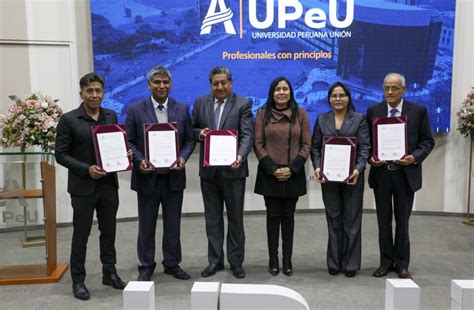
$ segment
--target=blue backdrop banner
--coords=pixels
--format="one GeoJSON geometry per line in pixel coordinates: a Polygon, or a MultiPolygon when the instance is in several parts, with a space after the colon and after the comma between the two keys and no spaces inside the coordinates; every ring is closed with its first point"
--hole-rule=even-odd
{"type": "Polygon", "coordinates": [[[106,78],[106,94],[104,105],[118,112],[120,122],[124,121],[128,104],[150,95],[145,74],[154,66],[163,65],[171,70],[173,77],[172,97],[187,104],[191,110],[195,98],[210,92],[208,73],[213,66],[222,65],[229,67],[233,73],[234,91],[253,100],[254,112],[265,103],[271,79],[281,75],[287,77],[293,85],[297,102],[308,111],[313,126],[317,114],[328,111],[327,92],[328,86],[337,81],[345,82],[351,89],[356,110],[365,113],[367,106],[383,100],[382,84],[385,73],[398,72],[405,75],[408,88],[406,98],[426,105],[429,111],[434,132],[446,132],[450,131],[450,109],[455,9],[455,1],[451,0],[191,0],[91,0],[93,42],[95,71],[106,78]]]}

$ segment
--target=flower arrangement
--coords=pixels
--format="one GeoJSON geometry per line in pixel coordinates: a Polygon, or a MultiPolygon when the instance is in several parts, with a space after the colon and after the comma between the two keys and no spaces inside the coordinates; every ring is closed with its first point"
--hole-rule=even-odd
{"type": "Polygon", "coordinates": [[[28,146],[35,145],[40,145],[44,152],[48,152],[54,149],[57,122],[62,114],[62,109],[56,103],[58,99],[54,100],[49,96],[38,93],[34,93],[28,97],[24,99],[15,96],[8,96],[14,103],[9,106],[8,115],[0,115],[1,127],[3,132],[3,136],[1,141],[4,146],[9,147],[19,146],[23,149],[28,146]]]}
{"type": "Polygon", "coordinates": [[[469,92],[461,105],[461,107],[456,114],[458,122],[458,128],[457,128],[464,137],[471,137],[471,139],[474,139],[474,86],[470,93],[469,92]]]}

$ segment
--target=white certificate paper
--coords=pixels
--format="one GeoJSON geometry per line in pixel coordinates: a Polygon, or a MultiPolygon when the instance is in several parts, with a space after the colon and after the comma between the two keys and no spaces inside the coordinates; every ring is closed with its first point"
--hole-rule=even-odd
{"type": "Polygon", "coordinates": [[[123,171],[127,169],[129,165],[129,160],[127,156],[127,150],[123,132],[119,131],[120,132],[115,132],[101,133],[97,134],[97,140],[102,166],[102,168],[107,172],[123,171]]]}
{"type": "Polygon", "coordinates": [[[405,129],[405,123],[398,123],[396,124],[383,124],[378,125],[377,130],[377,142],[378,152],[377,156],[379,160],[399,160],[405,155],[406,145],[405,136],[406,138],[405,129]]]}
{"type": "Polygon", "coordinates": [[[230,135],[210,135],[209,160],[209,166],[230,166],[236,161],[237,157],[237,137],[230,135]]]}
{"type": "Polygon", "coordinates": [[[176,131],[172,130],[166,130],[164,131],[149,131],[148,136],[149,160],[152,165],[156,168],[169,168],[177,160],[176,143],[176,131]]]}
{"type": "Polygon", "coordinates": [[[324,176],[329,180],[327,181],[341,182],[345,181],[350,175],[351,151],[351,145],[326,144],[324,150],[324,155],[323,172],[324,176]]]}

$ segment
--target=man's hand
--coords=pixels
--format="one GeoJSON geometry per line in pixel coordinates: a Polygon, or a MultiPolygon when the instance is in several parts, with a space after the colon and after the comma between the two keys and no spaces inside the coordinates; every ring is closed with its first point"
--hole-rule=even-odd
{"type": "Polygon", "coordinates": [[[144,160],[143,159],[140,163],[139,169],[142,174],[148,174],[152,171],[155,170],[144,160]]]}
{"type": "Polygon", "coordinates": [[[242,157],[243,156],[239,155],[238,154],[237,159],[231,166],[232,169],[238,169],[241,165],[242,161],[242,157]]]}
{"type": "Polygon", "coordinates": [[[407,155],[402,159],[394,161],[395,164],[403,166],[408,166],[416,162],[414,156],[410,155],[407,155]]]}
{"type": "Polygon", "coordinates": [[[176,171],[183,170],[185,167],[185,163],[186,163],[184,159],[185,158],[180,157],[178,162],[177,165],[169,169],[172,170],[178,170],[176,171]]]}
{"type": "Polygon", "coordinates": [[[376,161],[373,156],[371,157],[370,158],[369,162],[372,166],[377,167],[379,167],[385,164],[385,161],[382,160],[376,161]]]}
{"type": "Polygon", "coordinates": [[[99,179],[104,176],[106,175],[106,171],[105,173],[99,166],[95,165],[91,165],[89,168],[89,174],[92,179],[99,179]]]}
{"type": "Polygon", "coordinates": [[[128,157],[131,162],[133,158],[133,153],[132,149],[129,149],[127,152],[127,157],[128,157]]]}
{"type": "Polygon", "coordinates": [[[354,169],[352,174],[349,179],[348,185],[355,185],[357,182],[358,178],[360,174],[358,170],[356,169],[354,169]]]}
{"type": "Polygon", "coordinates": [[[206,127],[207,128],[205,128],[201,130],[199,135],[199,139],[202,141],[204,140],[207,134],[210,130],[210,129],[206,127]]]}

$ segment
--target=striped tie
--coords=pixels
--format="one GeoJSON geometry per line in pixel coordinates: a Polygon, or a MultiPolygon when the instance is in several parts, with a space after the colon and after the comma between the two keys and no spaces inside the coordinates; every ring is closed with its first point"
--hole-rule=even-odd
{"type": "Polygon", "coordinates": [[[390,117],[395,117],[398,112],[399,111],[395,108],[392,108],[390,111],[390,117]]]}
{"type": "Polygon", "coordinates": [[[215,129],[219,129],[220,115],[222,104],[225,102],[221,100],[219,100],[215,103],[217,103],[217,107],[215,108],[214,115],[214,121],[215,129]]]}

